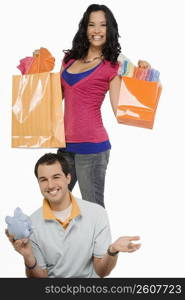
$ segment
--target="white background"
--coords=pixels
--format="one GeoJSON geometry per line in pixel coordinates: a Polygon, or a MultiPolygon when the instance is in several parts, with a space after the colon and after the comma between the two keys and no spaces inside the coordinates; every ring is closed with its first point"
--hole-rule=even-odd
{"type": "MultiPolygon", "coordinates": [[[[152,66],[160,71],[163,88],[162,95],[159,102],[153,130],[145,129],[117,124],[111,109],[108,95],[105,100],[102,109],[104,124],[108,131],[112,145],[110,161],[107,172],[105,194],[105,203],[110,218],[113,240],[122,235],[140,235],[142,246],[140,250],[131,254],[124,253],[119,255],[119,259],[116,267],[111,273],[111,277],[185,277],[185,265],[184,202],[185,198],[184,185],[185,160],[184,137],[185,119],[184,74],[185,66],[184,62],[185,48],[183,43],[185,26],[183,0],[132,0],[118,1],[108,0],[99,2],[108,6],[114,14],[117,20],[121,37],[122,53],[131,59],[133,63],[137,64],[138,59],[144,59],[150,62],[152,66]]],[[[6,215],[12,215],[15,208],[19,205],[25,213],[29,215],[42,204],[42,197],[32,171],[36,161],[41,155],[53,149],[11,149],[11,74],[21,74],[16,67],[19,63],[19,59],[32,55],[33,50],[45,46],[56,58],[55,72],[59,70],[63,54],[62,50],[71,48],[71,42],[83,13],[92,1],[75,0],[65,1],[60,0],[46,1],[7,0],[0,3],[0,52],[0,161],[1,186],[0,213],[0,277],[25,277],[22,257],[14,250],[4,234],[5,224],[4,219],[6,215]]],[[[81,196],[77,185],[74,190],[74,195],[81,196]]]]}

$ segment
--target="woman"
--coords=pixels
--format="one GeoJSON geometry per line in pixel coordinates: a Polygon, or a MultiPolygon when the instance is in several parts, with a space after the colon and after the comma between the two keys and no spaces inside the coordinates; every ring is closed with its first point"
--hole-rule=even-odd
{"type": "MultiPolygon", "coordinates": [[[[108,135],[104,127],[102,122],[100,109],[106,93],[109,89],[110,100],[114,114],[116,114],[121,78],[117,75],[119,66],[117,59],[121,51],[120,45],[118,41],[119,36],[117,23],[111,11],[104,5],[93,4],[88,7],[79,24],[79,28],[73,40],[72,49],[64,51],[65,55],[61,69],[61,78],[64,100],[65,98],[65,109],[64,120],[66,140],[66,148],[61,148],[57,151],[63,154],[70,164],[72,180],[69,189],[72,190],[77,180],[79,184],[80,189],[83,199],[100,204],[104,207],[104,189],[105,177],[111,146],[108,135]]],[[[150,65],[146,62],[140,60],[139,67],[147,67],[150,65]]]]}

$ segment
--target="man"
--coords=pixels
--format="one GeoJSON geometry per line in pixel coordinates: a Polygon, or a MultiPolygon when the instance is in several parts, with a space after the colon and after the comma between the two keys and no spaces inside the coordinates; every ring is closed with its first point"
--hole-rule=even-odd
{"type": "Polygon", "coordinates": [[[97,204],[82,200],[75,197],[69,192],[68,187],[71,178],[67,163],[61,154],[48,153],[41,157],[37,162],[35,166],[35,174],[37,178],[41,192],[44,197],[43,206],[32,214],[31,218],[33,226],[33,232],[29,239],[24,239],[16,240],[6,232],[15,249],[23,256],[26,268],[27,277],[79,277],[84,278],[108,276],[117,263],[118,252],[134,252],[141,246],[132,242],[139,240],[139,236],[127,237],[121,237],[111,244],[110,230],[107,215],[105,209],[97,204]]]}

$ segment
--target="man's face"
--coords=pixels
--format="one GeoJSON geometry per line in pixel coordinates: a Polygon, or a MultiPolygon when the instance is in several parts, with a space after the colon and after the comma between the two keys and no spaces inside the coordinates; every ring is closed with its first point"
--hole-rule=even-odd
{"type": "Polygon", "coordinates": [[[68,192],[68,185],[70,182],[71,177],[68,174],[66,178],[66,176],[61,168],[61,166],[59,162],[57,162],[51,165],[42,164],[38,166],[38,181],[41,193],[50,203],[50,205],[55,204],[53,205],[61,204],[65,198],[65,197],[68,192]]]}

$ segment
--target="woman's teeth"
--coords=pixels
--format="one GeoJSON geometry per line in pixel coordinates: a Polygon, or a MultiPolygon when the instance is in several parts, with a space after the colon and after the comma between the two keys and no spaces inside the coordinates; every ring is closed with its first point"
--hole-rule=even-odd
{"type": "Polygon", "coordinates": [[[95,40],[99,40],[103,38],[100,36],[93,36],[91,37],[95,40]]]}

